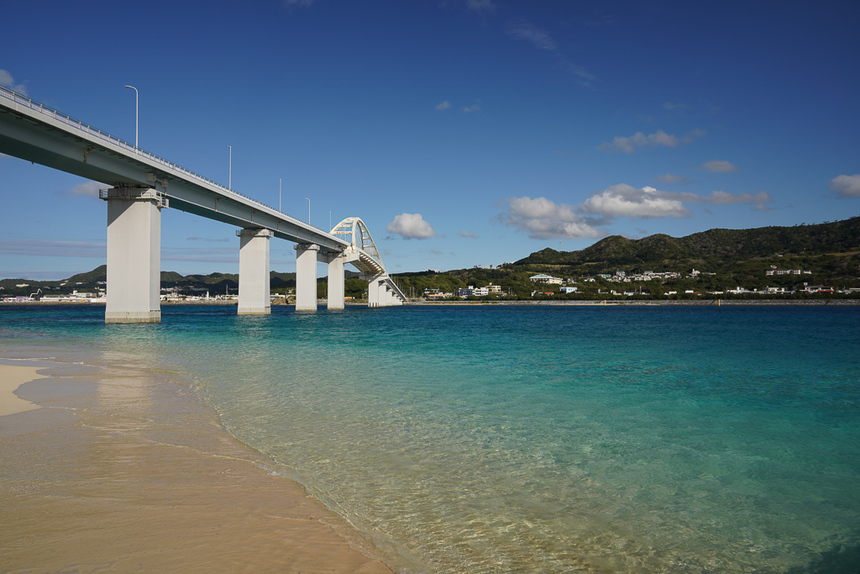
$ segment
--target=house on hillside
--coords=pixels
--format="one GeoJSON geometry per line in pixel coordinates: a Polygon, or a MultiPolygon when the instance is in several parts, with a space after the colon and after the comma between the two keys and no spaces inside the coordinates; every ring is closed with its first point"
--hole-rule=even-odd
{"type": "Polygon", "coordinates": [[[563,284],[563,279],[544,274],[538,274],[530,277],[530,281],[537,283],[550,284],[563,284]]]}

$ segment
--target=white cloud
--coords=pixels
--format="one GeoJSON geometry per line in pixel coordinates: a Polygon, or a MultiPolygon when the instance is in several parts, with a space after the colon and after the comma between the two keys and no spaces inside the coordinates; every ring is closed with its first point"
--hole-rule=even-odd
{"type": "Polygon", "coordinates": [[[720,173],[735,172],[740,171],[735,165],[730,162],[722,160],[713,160],[705,163],[702,167],[706,170],[712,172],[720,173]]]}
{"type": "Polygon", "coordinates": [[[830,189],[836,192],[839,197],[860,197],[860,174],[850,175],[841,175],[831,180],[830,189]]]}
{"type": "Polygon", "coordinates": [[[656,177],[655,180],[662,183],[681,183],[683,184],[688,183],[688,178],[685,176],[676,175],[671,173],[667,173],[656,177]]]}
{"type": "Polygon", "coordinates": [[[707,134],[706,130],[700,129],[696,129],[692,130],[689,134],[684,137],[684,143],[692,143],[696,139],[704,138],[707,134]]]}
{"type": "Polygon", "coordinates": [[[424,220],[421,214],[414,214],[404,213],[394,217],[393,221],[388,224],[386,229],[390,233],[398,234],[405,239],[424,239],[432,237],[436,235],[430,224],[424,220]]]}
{"type": "Polygon", "coordinates": [[[679,103],[667,102],[663,104],[662,108],[669,111],[682,110],[689,108],[688,104],[679,103]]]}
{"type": "Polygon", "coordinates": [[[188,241],[194,241],[215,242],[227,242],[231,241],[227,238],[208,238],[196,236],[192,236],[185,239],[188,241]]]}
{"type": "Polygon", "coordinates": [[[690,215],[690,211],[680,199],[670,197],[665,192],[660,192],[652,187],[635,188],[629,185],[621,183],[609,187],[599,194],[592,196],[580,205],[580,210],[585,213],[613,218],[621,216],[640,218],[665,217],[686,217],[690,215]]]}
{"type": "Polygon", "coordinates": [[[600,145],[598,149],[605,152],[620,151],[629,154],[636,152],[636,148],[647,147],[668,147],[672,148],[676,147],[681,143],[680,139],[673,135],[669,134],[662,130],[659,130],[652,134],[646,135],[642,132],[638,132],[632,136],[626,137],[615,137],[612,142],[608,142],[600,145]]]}
{"type": "Polygon", "coordinates": [[[621,151],[628,154],[634,153],[637,148],[648,147],[667,147],[674,148],[682,144],[689,144],[706,135],[706,131],[699,129],[694,129],[682,138],[669,134],[662,130],[647,135],[642,132],[638,132],[632,136],[626,137],[615,137],[613,141],[604,143],[597,147],[597,149],[608,153],[617,151],[621,151]]]}
{"type": "Polygon", "coordinates": [[[766,192],[760,191],[755,194],[745,193],[733,194],[723,191],[714,191],[708,196],[691,201],[699,201],[716,205],[721,205],[743,203],[747,203],[756,205],[762,207],[771,201],[770,195],[766,192]]]}
{"type": "Polygon", "coordinates": [[[604,233],[595,227],[607,225],[617,217],[639,218],[688,217],[692,213],[686,203],[703,203],[715,205],[742,204],[751,204],[757,209],[766,209],[772,198],[765,192],[732,194],[724,191],[715,191],[707,196],[700,196],[694,193],[661,191],[649,186],[638,188],[621,183],[609,187],[587,199],[576,208],[566,204],[558,204],[544,197],[535,198],[525,197],[507,199],[508,209],[499,214],[498,219],[505,224],[526,232],[535,239],[599,237],[604,233]]]}
{"type": "Polygon", "coordinates": [[[772,201],[768,192],[760,191],[754,194],[748,193],[733,194],[725,191],[714,191],[706,197],[687,192],[682,193],[663,191],[647,186],[638,189],[624,183],[611,186],[589,198],[578,207],[580,212],[610,219],[616,217],[653,218],[658,217],[688,217],[691,213],[686,203],[705,203],[714,205],[747,204],[753,205],[758,209],[766,209],[766,205],[772,201]]]}
{"type": "Polygon", "coordinates": [[[477,237],[474,232],[467,231],[463,230],[458,233],[459,238],[460,237],[469,238],[477,238],[477,237]]]}
{"type": "Polygon", "coordinates": [[[18,85],[17,86],[11,74],[7,70],[0,69],[0,85],[10,88],[22,94],[26,95],[27,93],[26,87],[22,84],[18,85]]]}
{"type": "Polygon", "coordinates": [[[466,0],[466,7],[469,9],[479,13],[490,13],[494,14],[496,11],[496,7],[493,0],[466,0]]]}
{"type": "Polygon", "coordinates": [[[98,198],[100,189],[107,189],[112,186],[94,181],[89,181],[77,185],[69,189],[59,192],[63,195],[81,196],[98,198]]]}
{"type": "Polygon", "coordinates": [[[482,109],[480,102],[477,102],[471,106],[465,106],[461,108],[463,113],[470,113],[475,112],[483,110],[482,109]]]}
{"type": "Polygon", "coordinates": [[[575,77],[577,82],[584,87],[592,88],[595,77],[582,66],[572,62],[558,50],[557,44],[549,31],[539,28],[531,23],[524,20],[517,20],[508,27],[507,34],[517,39],[527,41],[537,48],[551,53],[556,65],[565,72],[575,77]]]}
{"type": "Polygon", "coordinates": [[[586,222],[584,218],[574,212],[573,207],[565,204],[557,204],[545,197],[533,198],[527,197],[510,198],[505,201],[509,204],[508,210],[499,215],[499,219],[506,225],[512,226],[528,233],[531,238],[538,239],[600,237],[600,232],[586,222]]]}
{"type": "Polygon", "coordinates": [[[99,257],[104,258],[106,254],[106,243],[59,241],[0,241],[0,253],[17,255],[57,257],[99,257]]]}
{"type": "Polygon", "coordinates": [[[440,111],[444,111],[450,108],[451,106],[451,102],[447,100],[440,103],[435,106],[435,109],[440,111]]]}
{"type": "Polygon", "coordinates": [[[592,87],[595,77],[582,66],[568,61],[561,56],[559,64],[565,71],[579,78],[579,83],[583,86],[588,87],[592,87]]]}
{"type": "Polygon", "coordinates": [[[551,35],[548,31],[541,29],[526,21],[520,20],[511,25],[507,33],[515,38],[529,41],[536,47],[543,50],[552,51],[557,50],[556,45],[551,35]]]}

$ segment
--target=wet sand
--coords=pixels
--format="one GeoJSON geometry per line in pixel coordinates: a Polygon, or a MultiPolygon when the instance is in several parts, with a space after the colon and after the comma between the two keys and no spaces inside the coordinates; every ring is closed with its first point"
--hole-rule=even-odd
{"type": "Polygon", "coordinates": [[[15,365],[0,364],[0,426],[0,572],[30,573],[45,572],[286,572],[391,573],[374,548],[319,502],[308,497],[301,485],[267,471],[265,459],[229,435],[219,424],[216,415],[189,387],[171,382],[168,374],[156,373],[136,365],[93,366],[9,361],[15,365]]]}

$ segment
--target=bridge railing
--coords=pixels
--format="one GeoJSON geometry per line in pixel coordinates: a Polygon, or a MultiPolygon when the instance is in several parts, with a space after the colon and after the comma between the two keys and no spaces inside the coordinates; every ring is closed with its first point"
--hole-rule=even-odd
{"type": "Polygon", "coordinates": [[[131,153],[162,165],[180,173],[187,177],[217,188],[226,194],[234,194],[261,206],[278,211],[272,207],[257,200],[228,188],[214,181],[150,152],[137,147],[132,144],[43,104],[5,86],[0,86],[0,96],[17,104],[45,115],[72,128],[122,148],[131,153]]]}

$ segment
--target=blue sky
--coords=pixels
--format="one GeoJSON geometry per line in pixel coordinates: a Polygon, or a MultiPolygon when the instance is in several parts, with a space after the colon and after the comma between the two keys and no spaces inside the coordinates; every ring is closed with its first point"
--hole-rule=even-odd
{"type": "MultiPolygon", "coordinates": [[[[660,232],[678,237],[709,229],[798,225],[845,219],[860,214],[860,2],[709,2],[437,0],[251,0],[244,2],[152,2],[17,2],[5,4],[0,22],[0,83],[127,141],[135,141],[133,84],[140,91],[140,147],[226,185],[232,147],[232,188],[277,208],[281,178],[283,211],[306,220],[323,229],[351,215],[365,220],[390,272],[444,270],[514,261],[546,247],[578,251],[611,234],[637,238],[660,232]]],[[[106,205],[96,197],[99,184],[10,157],[0,155],[0,277],[53,279],[92,269],[105,261],[106,205]]],[[[162,214],[162,269],[184,273],[238,272],[238,241],[234,228],[168,208],[162,214]]],[[[272,269],[288,272],[296,268],[292,243],[272,240],[272,269]]]]}

